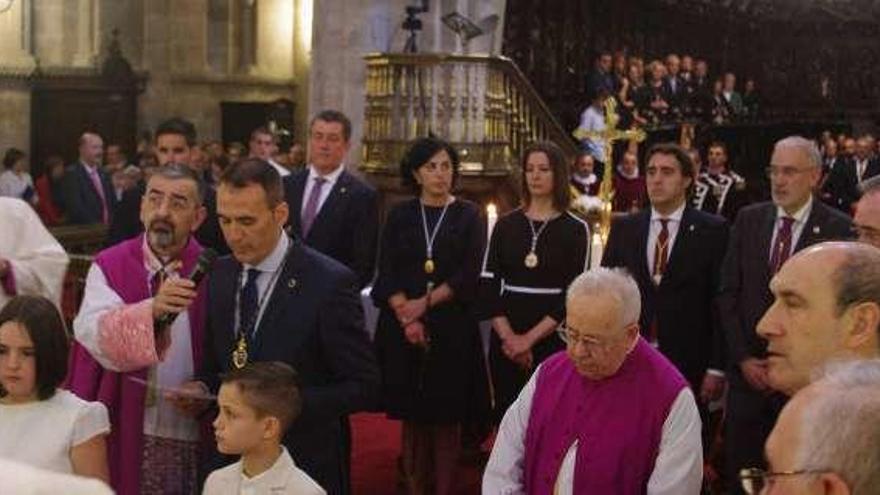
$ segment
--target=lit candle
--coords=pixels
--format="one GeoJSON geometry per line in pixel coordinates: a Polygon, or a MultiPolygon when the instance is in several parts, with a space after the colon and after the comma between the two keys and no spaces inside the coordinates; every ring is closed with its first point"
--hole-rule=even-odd
{"type": "Polygon", "coordinates": [[[489,203],[486,208],[487,214],[487,241],[486,245],[488,250],[489,244],[491,241],[492,234],[498,217],[497,212],[497,206],[493,203],[489,203]]]}

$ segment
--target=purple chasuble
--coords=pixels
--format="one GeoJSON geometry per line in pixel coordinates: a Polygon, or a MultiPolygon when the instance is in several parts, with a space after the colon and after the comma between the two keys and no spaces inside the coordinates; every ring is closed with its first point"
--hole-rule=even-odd
{"type": "MultiPolygon", "coordinates": [[[[85,400],[102,402],[108,409],[112,429],[108,439],[108,460],[111,477],[111,487],[120,495],[137,495],[140,491],[140,478],[143,455],[143,428],[145,408],[146,389],[143,385],[127,378],[132,376],[146,381],[148,368],[126,373],[119,373],[106,370],[90,355],[87,349],[76,342],[73,342],[66,388],[85,400]]],[[[100,267],[110,288],[114,290],[126,304],[134,304],[151,297],[143,249],[144,237],[141,235],[101,251],[93,261],[100,267]]],[[[202,360],[202,346],[206,313],[204,290],[199,290],[198,296],[188,310],[190,324],[194,369],[199,370],[202,360]]],[[[181,274],[189,274],[195,265],[202,248],[192,236],[181,254],[182,265],[181,274]]]]}
{"type": "Polygon", "coordinates": [[[640,337],[636,345],[614,377],[599,381],[589,380],[580,375],[565,352],[559,352],[544,361],[538,375],[526,432],[524,477],[526,492],[531,495],[552,495],[563,459],[574,441],[578,441],[575,465],[573,492],[578,494],[629,495],[644,494],[658,454],[664,424],[673,403],[687,383],[670,362],[640,337]]]}

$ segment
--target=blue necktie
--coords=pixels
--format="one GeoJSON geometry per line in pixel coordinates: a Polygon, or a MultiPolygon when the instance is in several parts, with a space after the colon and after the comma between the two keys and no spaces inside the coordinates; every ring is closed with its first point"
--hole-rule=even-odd
{"type": "Polygon", "coordinates": [[[258,292],[256,281],[261,272],[258,269],[252,268],[247,270],[247,279],[245,285],[240,291],[240,319],[239,323],[242,333],[250,340],[253,336],[257,316],[258,292]]]}

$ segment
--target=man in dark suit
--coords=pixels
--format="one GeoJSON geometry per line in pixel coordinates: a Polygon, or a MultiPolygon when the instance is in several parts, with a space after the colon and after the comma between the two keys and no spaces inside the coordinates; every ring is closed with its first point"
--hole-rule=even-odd
{"type": "Polygon", "coordinates": [[[646,178],[651,208],[617,219],[613,224],[602,261],[603,266],[627,268],[638,284],[642,298],[640,326],[645,337],[659,348],[681,372],[703,404],[719,399],[723,390],[722,334],[715,305],[719,284],[720,269],[727,241],[727,227],[724,218],[694,209],[687,203],[687,194],[694,182],[694,169],[690,157],[677,144],[657,144],[649,150],[646,178]]]}
{"type": "Polygon", "coordinates": [[[592,69],[585,79],[585,92],[587,100],[593,100],[600,91],[606,91],[610,94],[616,93],[614,78],[612,73],[613,61],[611,52],[602,51],[596,58],[592,69]]]}
{"type": "Polygon", "coordinates": [[[722,283],[719,307],[727,341],[728,380],[730,384],[726,413],[725,440],[728,479],[735,480],[740,469],[764,465],[764,444],[785,399],[769,390],[767,378],[766,341],[756,334],[756,325],[773,300],[768,282],[791,254],[813,244],[826,240],[849,238],[853,232],[850,218],[814,199],[812,193],[821,176],[821,158],[815,144],[804,138],[794,135],[776,143],[769,167],[772,201],[751,205],[741,210],[732,229],[727,252],[722,269],[722,283]]]}
{"type": "Polygon", "coordinates": [[[855,155],[849,160],[838,164],[832,170],[826,185],[835,206],[846,213],[851,213],[860,196],[859,186],[863,181],[880,174],[880,160],[874,155],[872,141],[866,136],[862,136],[856,142],[855,155]]]}
{"type": "Polygon", "coordinates": [[[116,202],[111,180],[101,168],[103,153],[103,140],[98,134],[87,132],[80,137],[78,145],[79,157],[78,162],[68,166],[65,172],[62,185],[64,201],[67,211],[68,222],[72,224],[109,224],[113,215],[116,202]]]}
{"type": "MultiPolygon", "coordinates": [[[[206,334],[204,366],[199,379],[212,391],[218,390],[220,373],[256,361],[283,361],[296,369],[302,382],[303,411],[284,439],[284,443],[297,464],[331,494],[348,493],[348,476],[343,425],[347,415],[371,406],[379,384],[379,373],[368,337],[363,328],[363,318],[355,274],[343,265],[287,236],[283,229],[289,213],[278,172],[262,159],[247,158],[230,167],[221,178],[218,190],[218,212],[224,233],[233,255],[218,260],[211,274],[208,287],[208,325],[206,334]]],[[[200,387],[196,381],[186,387],[200,387]]]]}
{"type": "Polygon", "coordinates": [[[345,170],[343,160],[350,147],[351,123],[344,114],[333,110],[325,110],[316,115],[311,121],[309,143],[310,162],[309,166],[286,179],[286,197],[291,212],[290,223],[293,234],[304,241],[307,245],[344,264],[356,273],[359,287],[366,287],[373,279],[376,260],[378,232],[378,196],[373,188],[345,170]]]}
{"type": "MultiPolygon", "coordinates": [[[[192,168],[192,151],[197,146],[195,126],[190,122],[180,118],[172,118],[161,123],[156,129],[154,147],[160,167],[173,163],[183,164],[192,168]]],[[[140,234],[144,229],[139,217],[140,205],[146,189],[146,181],[142,182],[125,192],[110,227],[108,237],[108,245],[112,245],[140,234]]],[[[216,212],[216,193],[211,187],[205,190],[203,202],[207,212],[207,217],[194,235],[202,246],[212,248],[225,255],[229,250],[220,230],[216,212]]],[[[200,175],[202,170],[194,170],[200,175]]]]}

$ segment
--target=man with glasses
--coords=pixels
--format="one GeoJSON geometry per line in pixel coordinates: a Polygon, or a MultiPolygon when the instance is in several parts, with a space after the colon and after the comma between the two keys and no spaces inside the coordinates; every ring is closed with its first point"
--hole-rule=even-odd
{"type": "Polygon", "coordinates": [[[758,322],[773,301],[768,286],[771,278],[792,254],[824,240],[845,239],[852,235],[850,218],[812,198],[821,175],[821,157],[814,143],[802,137],[792,136],[780,140],[774,147],[768,172],[771,184],[772,201],[751,205],[741,210],[731,231],[727,254],[723,263],[719,307],[727,343],[728,382],[730,386],[727,403],[725,439],[728,478],[733,480],[742,468],[763,464],[763,445],[785,400],[782,396],[772,394],[768,384],[766,341],[755,332],[758,322]]]}
{"type": "Polygon", "coordinates": [[[743,491],[750,495],[764,494],[783,495],[823,495],[880,494],[880,420],[880,360],[867,360],[847,363],[833,367],[825,376],[797,393],[782,411],[776,424],[766,443],[768,470],[748,469],[740,473],[743,491]]]}
{"type": "Polygon", "coordinates": [[[621,269],[596,268],[575,278],[567,291],[566,324],[558,330],[568,349],[553,355],[542,363],[504,416],[483,479],[483,493],[633,493],[691,495],[700,493],[702,474],[702,457],[699,416],[693,395],[686,381],[668,360],[639,336],[640,295],[635,281],[621,269]]]}
{"type": "Polygon", "coordinates": [[[110,412],[112,431],[107,444],[112,488],[119,493],[192,493],[196,488],[196,470],[201,423],[178,408],[162,391],[175,388],[189,379],[200,368],[207,309],[202,293],[187,276],[194,268],[203,249],[193,236],[207,215],[203,202],[205,187],[200,177],[188,166],[168,163],[147,181],[140,207],[140,217],[145,233],[100,251],[87,275],[83,303],[73,325],[76,343],[72,350],[68,387],[82,399],[103,401],[110,412]],[[166,314],[176,315],[170,324],[162,326],[159,319],[166,314]]]}
{"type": "Polygon", "coordinates": [[[880,176],[876,176],[861,183],[861,189],[862,195],[857,204],[853,222],[857,236],[859,241],[880,247],[880,176]]]}

